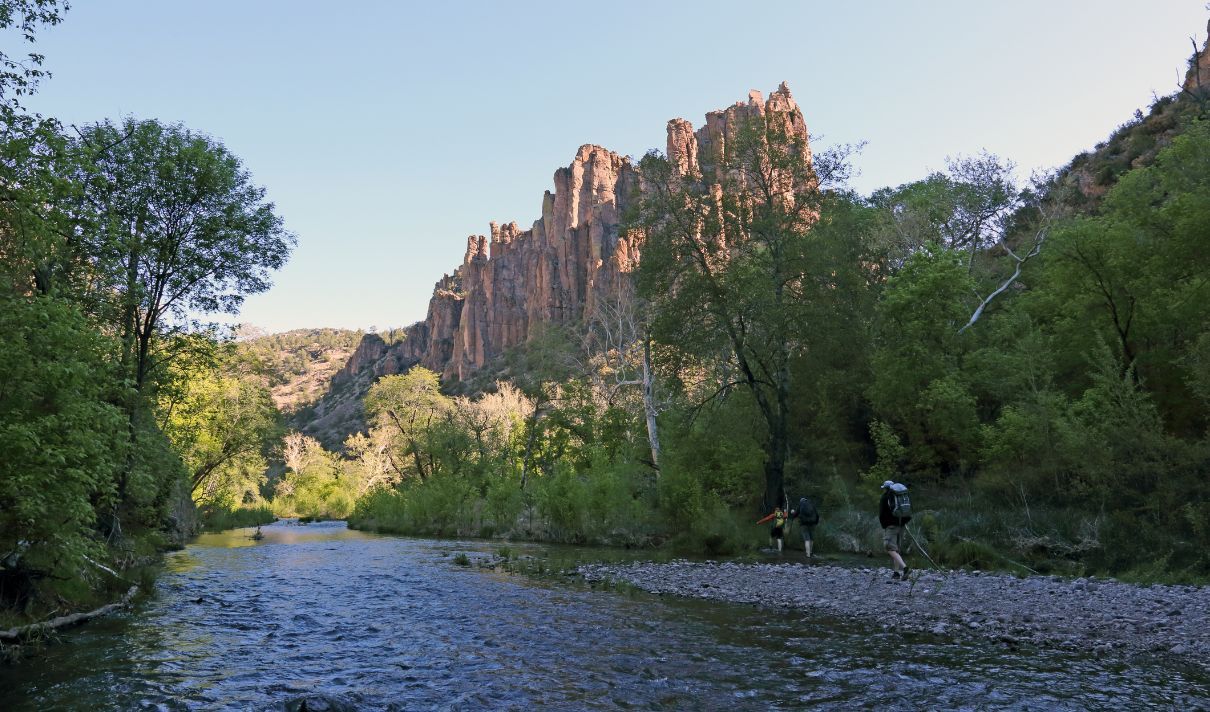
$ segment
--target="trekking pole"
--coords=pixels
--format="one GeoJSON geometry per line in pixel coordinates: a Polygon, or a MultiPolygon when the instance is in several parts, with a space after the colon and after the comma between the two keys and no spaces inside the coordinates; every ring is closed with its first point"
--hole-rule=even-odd
{"type": "MultiPolygon", "coordinates": [[[[1029,567],[1024,564],[1008,558],[997,551],[994,552],[998,559],[1009,564],[1019,567],[1035,575],[1041,575],[1039,572],[1029,567]]],[[[962,541],[970,542],[974,540],[965,537],[961,537],[962,541]]]]}
{"type": "Polygon", "coordinates": [[[930,557],[928,553],[915,536],[909,527],[905,523],[904,528],[908,533],[912,541],[920,550],[924,556],[934,567],[940,571],[944,571],[941,567],[937,565],[935,561],[930,557]]]}

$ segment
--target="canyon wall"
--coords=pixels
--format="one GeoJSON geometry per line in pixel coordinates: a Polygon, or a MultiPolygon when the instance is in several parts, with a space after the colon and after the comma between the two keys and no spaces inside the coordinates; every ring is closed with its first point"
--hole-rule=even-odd
{"type": "Polygon", "coordinates": [[[1195,51],[1189,61],[1189,65],[1183,85],[1184,91],[1203,98],[1210,94],[1210,22],[1207,26],[1207,37],[1201,51],[1195,51]]]}
{"type": "MultiPolygon", "coordinates": [[[[359,401],[374,380],[383,375],[403,372],[417,363],[441,374],[445,383],[465,380],[511,348],[523,345],[544,326],[582,324],[600,303],[617,298],[641,258],[641,237],[620,235],[621,220],[639,193],[641,179],[631,159],[597,145],[581,145],[569,166],[554,172],[554,190],[543,194],[540,217],[525,231],[515,222],[490,224],[490,234],[469,236],[461,265],[436,283],[425,320],[406,328],[406,338],[392,345],[369,333],[341,371],[333,378],[330,392],[309,415],[304,430],[331,445],[338,445],[345,435],[364,427],[359,401]]],[[[690,122],[675,118],[667,123],[666,154],[682,173],[710,175],[717,160],[742,121],[766,115],[802,138],[807,155],[807,126],[788,88],[784,83],[765,100],[759,91],[751,91],[747,100],[707,114],[704,125],[695,130],[690,122]]]]}

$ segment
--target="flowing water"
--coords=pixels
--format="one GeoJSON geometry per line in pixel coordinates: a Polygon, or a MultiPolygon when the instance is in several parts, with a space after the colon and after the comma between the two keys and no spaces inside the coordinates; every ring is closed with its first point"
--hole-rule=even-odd
{"type": "MultiPolygon", "coordinates": [[[[341,522],[306,525],[280,523],[264,528],[264,540],[253,541],[246,530],[206,536],[169,558],[155,597],[128,613],[75,629],[31,659],[0,670],[0,710],[298,709],[305,700],[308,709],[591,709],[606,708],[740,710],[799,709],[807,706],[970,709],[1210,708],[1210,682],[1200,670],[1048,652],[1012,653],[996,647],[917,638],[908,641],[870,625],[789,613],[588,588],[572,577],[535,577],[455,565],[458,552],[494,551],[499,545],[376,536],[350,531],[341,522]]],[[[552,554],[544,547],[525,547],[525,551],[552,554]]]]}

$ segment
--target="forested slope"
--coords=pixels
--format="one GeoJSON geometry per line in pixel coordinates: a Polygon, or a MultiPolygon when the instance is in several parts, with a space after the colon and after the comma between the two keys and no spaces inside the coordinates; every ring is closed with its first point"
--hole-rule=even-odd
{"type": "Polygon", "coordinates": [[[823,536],[831,547],[875,551],[877,485],[885,479],[906,480],[919,494],[918,535],[942,563],[1155,577],[1203,578],[1210,573],[1204,480],[1210,469],[1208,242],[1210,143],[1204,90],[1191,84],[1124,124],[1111,138],[1055,175],[1022,185],[1009,161],[988,154],[951,159],[943,171],[863,197],[846,188],[846,151],[809,153],[794,128],[803,121],[793,105],[753,112],[697,154],[652,152],[637,165],[645,188],[622,228],[639,252],[635,299],[590,313],[581,324],[549,334],[555,342],[514,355],[508,401],[444,401],[423,371],[381,379],[367,403],[373,448],[354,451],[349,467],[374,470],[366,452],[380,453],[377,485],[359,496],[354,519],[359,525],[404,531],[478,533],[634,544],[676,539],[689,548],[741,551],[762,538],[749,522],[778,502],[809,492],[824,502],[823,536]]]}

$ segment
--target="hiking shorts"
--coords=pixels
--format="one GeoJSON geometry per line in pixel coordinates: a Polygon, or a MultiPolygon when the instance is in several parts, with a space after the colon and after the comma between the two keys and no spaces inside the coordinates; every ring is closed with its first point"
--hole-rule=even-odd
{"type": "Polygon", "coordinates": [[[891,525],[883,529],[883,539],[884,547],[887,552],[899,552],[901,547],[903,532],[903,527],[898,525],[891,525]]]}
{"type": "Polygon", "coordinates": [[[803,525],[799,524],[804,542],[809,542],[813,541],[813,532],[814,526],[803,525]]]}
{"type": "Polygon", "coordinates": [[[770,536],[773,539],[782,539],[784,535],[783,527],[774,527],[771,529],[770,536]]]}

